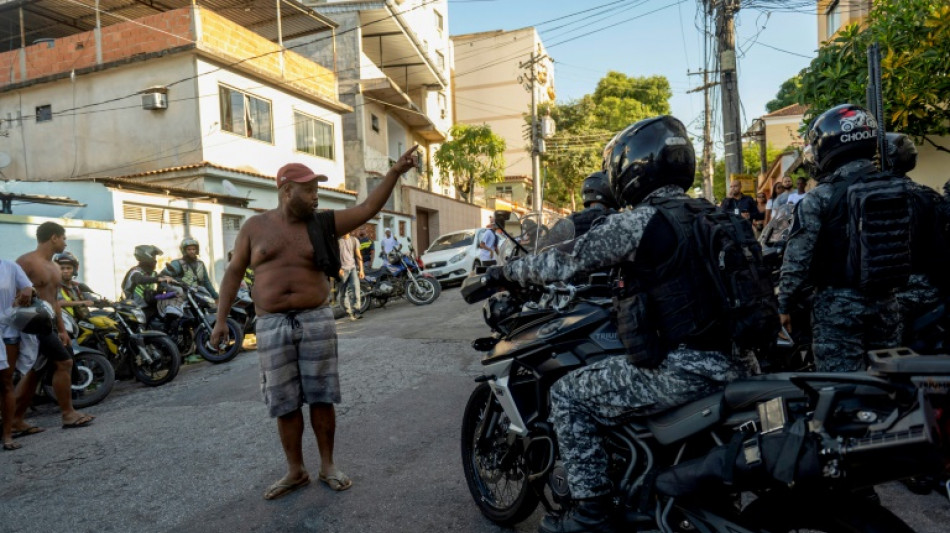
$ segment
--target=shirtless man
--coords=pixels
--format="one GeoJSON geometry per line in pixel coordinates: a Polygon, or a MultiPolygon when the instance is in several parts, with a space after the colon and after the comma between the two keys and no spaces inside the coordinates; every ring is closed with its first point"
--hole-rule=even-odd
{"type": "MultiPolygon", "coordinates": [[[[46,356],[49,364],[55,365],[52,383],[57,402],[61,408],[62,427],[66,429],[82,427],[91,423],[94,417],[75,410],[72,405],[71,394],[71,372],[73,363],[71,354],[68,348],[71,344],[60,313],[60,306],[57,295],[62,277],[60,266],[52,261],[53,256],[64,251],[66,247],[65,229],[60,225],[53,222],[45,222],[37,228],[36,235],[38,244],[36,250],[23,255],[16,260],[30,279],[38,297],[49,303],[55,311],[55,317],[58,334],[53,332],[38,337],[40,353],[46,356]]],[[[13,432],[30,432],[35,429],[30,427],[24,420],[26,412],[32,401],[37,385],[38,375],[31,368],[17,386],[17,406],[13,421],[13,432]]]]}
{"type": "MultiPolygon", "coordinates": [[[[257,315],[257,337],[262,376],[262,392],[271,417],[275,417],[288,468],[287,474],[266,490],[264,499],[275,499],[310,483],[302,455],[304,420],[301,407],[306,403],[321,459],[319,478],[334,490],[347,490],[352,484],[351,480],[336,468],[333,461],[335,422],[334,403],[341,402],[337,369],[337,338],[333,314],[327,304],[330,291],[328,277],[338,275],[340,267],[337,237],[357,229],[381,210],[401,175],[414,166],[415,146],[399,158],[386,175],[382,184],[371,191],[363,203],[344,210],[316,213],[320,248],[315,256],[308,234],[306,221],[312,218],[318,203],[318,182],[328,179],[295,162],[282,167],[276,176],[279,198],[278,207],[249,219],[240,230],[220,288],[221,303],[233,301],[246,268],[250,266],[255,272],[254,299],[257,315]]],[[[225,335],[229,305],[220,305],[211,343],[216,346],[225,335]]]]}

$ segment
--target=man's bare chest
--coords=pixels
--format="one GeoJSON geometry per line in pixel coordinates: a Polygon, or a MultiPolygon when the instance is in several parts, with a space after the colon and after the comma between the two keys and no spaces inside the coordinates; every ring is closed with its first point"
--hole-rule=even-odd
{"type": "Polygon", "coordinates": [[[273,262],[291,264],[311,261],[313,254],[313,248],[305,227],[291,227],[289,228],[281,228],[271,234],[255,236],[251,244],[252,258],[251,263],[255,268],[262,264],[273,262]]]}

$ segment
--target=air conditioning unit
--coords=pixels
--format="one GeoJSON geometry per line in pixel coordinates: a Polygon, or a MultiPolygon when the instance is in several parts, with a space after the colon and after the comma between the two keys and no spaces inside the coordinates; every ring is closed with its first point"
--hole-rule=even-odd
{"type": "Polygon", "coordinates": [[[167,109],[168,105],[167,94],[160,92],[149,92],[142,94],[142,103],[143,109],[150,110],[160,110],[167,109]]]}

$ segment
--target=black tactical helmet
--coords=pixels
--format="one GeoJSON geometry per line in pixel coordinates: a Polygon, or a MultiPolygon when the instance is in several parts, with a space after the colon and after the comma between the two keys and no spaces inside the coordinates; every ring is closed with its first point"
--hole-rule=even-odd
{"type": "Polygon", "coordinates": [[[909,172],[915,168],[917,163],[918,152],[914,143],[907,135],[901,133],[889,132],[885,134],[887,150],[887,157],[894,171],[903,174],[909,172]]]}
{"type": "Polygon", "coordinates": [[[872,114],[860,107],[852,104],[843,104],[825,111],[812,121],[805,136],[805,144],[811,147],[816,167],[820,173],[829,173],[846,163],[860,159],[872,159],[876,151],[878,126],[872,114]]]}
{"type": "Polygon", "coordinates": [[[677,119],[671,116],[661,116],[643,120],[629,126],[613,138],[605,148],[603,167],[608,177],[615,200],[625,206],[632,206],[638,203],[651,192],[665,185],[675,185],[685,189],[691,185],[695,178],[695,154],[684,125],[677,119]]]}
{"type": "Polygon", "coordinates": [[[153,263],[157,262],[157,256],[163,254],[162,250],[155,246],[151,245],[137,245],[134,250],[134,256],[137,261],[142,262],[149,262],[153,263]]]}
{"type": "Polygon", "coordinates": [[[595,172],[590,175],[583,181],[581,190],[583,205],[586,209],[593,202],[604,204],[607,208],[618,209],[617,202],[613,195],[610,188],[610,184],[606,174],[602,172],[595,172]]]}

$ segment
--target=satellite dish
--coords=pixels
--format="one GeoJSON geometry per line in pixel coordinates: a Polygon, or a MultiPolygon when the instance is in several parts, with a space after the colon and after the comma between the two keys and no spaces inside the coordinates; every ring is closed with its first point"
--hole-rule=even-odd
{"type": "Polygon", "coordinates": [[[0,168],[4,168],[8,166],[12,161],[12,159],[10,155],[5,152],[0,152],[0,168]]]}
{"type": "Polygon", "coordinates": [[[233,183],[226,179],[222,179],[222,185],[224,189],[228,195],[237,197],[240,196],[239,192],[237,188],[233,183]]]}

